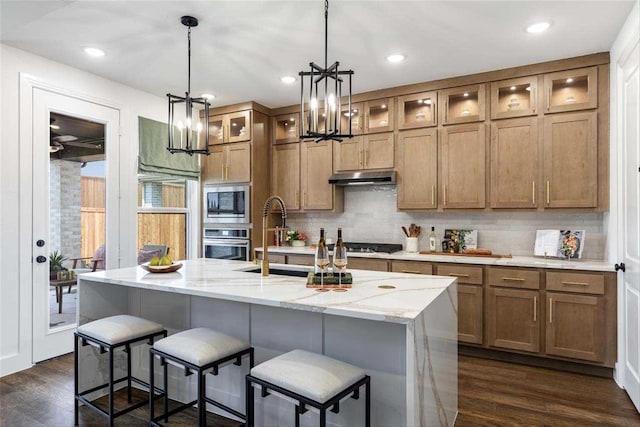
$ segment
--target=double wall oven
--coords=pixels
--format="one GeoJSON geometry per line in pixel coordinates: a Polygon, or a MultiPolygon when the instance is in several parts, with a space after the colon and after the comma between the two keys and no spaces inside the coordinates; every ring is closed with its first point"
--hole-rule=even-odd
{"type": "Polygon", "coordinates": [[[203,257],[209,258],[249,261],[250,253],[250,228],[251,224],[250,207],[250,186],[205,186],[203,196],[203,257]]]}

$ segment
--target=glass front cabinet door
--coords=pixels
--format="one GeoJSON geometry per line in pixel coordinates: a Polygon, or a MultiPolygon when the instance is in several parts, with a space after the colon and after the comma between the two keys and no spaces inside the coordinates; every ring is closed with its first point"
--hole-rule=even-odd
{"type": "Polygon", "coordinates": [[[376,133],[393,131],[394,127],[394,98],[386,98],[382,99],[365,102],[363,106],[364,110],[364,133],[376,133]]]}
{"type": "Polygon", "coordinates": [[[289,114],[276,116],[273,120],[274,136],[274,140],[276,144],[285,143],[294,143],[299,141],[299,113],[289,114]]]}
{"type": "Polygon", "coordinates": [[[485,84],[476,85],[449,89],[441,91],[439,95],[441,105],[440,110],[441,111],[440,118],[443,125],[477,122],[485,120],[485,84]]]}
{"type": "Polygon", "coordinates": [[[491,119],[498,119],[520,117],[535,115],[537,111],[537,76],[520,78],[500,81],[491,83],[491,119]]]}
{"type": "Polygon", "coordinates": [[[545,101],[545,113],[553,113],[589,109],[593,109],[597,107],[597,67],[563,71],[544,75],[545,101]]]}
{"type": "Polygon", "coordinates": [[[436,107],[437,103],[437,92],[426,92],[403,96],[398,98],[398,129],[408,129],[428,127],[437,125],[436,107]]]}

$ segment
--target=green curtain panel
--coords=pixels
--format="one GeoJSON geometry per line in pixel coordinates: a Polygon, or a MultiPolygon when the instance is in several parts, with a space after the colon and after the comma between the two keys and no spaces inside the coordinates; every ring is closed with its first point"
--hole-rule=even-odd
{"type": "Polygon", "coordinates": [[[167,124],[142,117],[139,117],[139,173],[146,173],[161,174],[196,180],[199,178],[199,168],[198,155],[189,156],[189,155],[182,153],[171,154],[166,148],[168,144],[168,139],[167,124]]]}

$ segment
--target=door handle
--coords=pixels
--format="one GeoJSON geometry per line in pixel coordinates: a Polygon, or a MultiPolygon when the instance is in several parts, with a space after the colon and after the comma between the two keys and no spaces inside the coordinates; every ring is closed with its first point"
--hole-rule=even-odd
{"type": "Polygon", "coordinates": [[[435,185],[432,185],[431,200],[432,201],[431,205],[434,206],[435,206],[435,185]]]}
{"type": "Polygon", "coordinates": [[[548,206],[550,203],[550,182],[548,179],[546,182],[546,202],[548,206]]]}
{"type": "Polygon", "coordinates": [[[443,185],[443,206],[446,206],[447,202],[446,191],[446,185],[443,185]]]}
{"type": "Polygon", "coordinates": [[[549,323],[553,323],[553,299],[551,298],[549,298],[550,307],[549,314],[549,323]]]}
{"type": "Polygon", "coordinates": [[[40,263],[44,263],[48,260],[47,259],[45,256],[39,255],[36,259],[37,262],[40,263]]]}
{"type": "Polygon", "coordinates": [[[537,296],[534,296],[533,303],[533,321],[536,322],[537,320],[537,296]]]}
{"type": "Polygon", "coordinates": [[[532,181],[532,203],[534,207],[536,203],[535,185],[535,181],[532,181]]]}

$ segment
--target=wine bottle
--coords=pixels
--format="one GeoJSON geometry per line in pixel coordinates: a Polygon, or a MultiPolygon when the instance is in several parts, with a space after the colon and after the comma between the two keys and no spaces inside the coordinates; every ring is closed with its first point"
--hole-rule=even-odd
{"type": "Polygon", "coordinates": [[[324,228],[320,228],[320,237],[317,246],[315,256],[315,263],[314,271],[317,275],[325,272],[330,262],[329,260],[328,251],[325,241],[325,232],[324,228]]]}
{"type": "Polygon", "coordinates": [[[437,236],[435,232],[435,227],[431,226],[431,232],[429,235],[429,248],[430,252],[436,252],[437,244],[437,236]]]}

